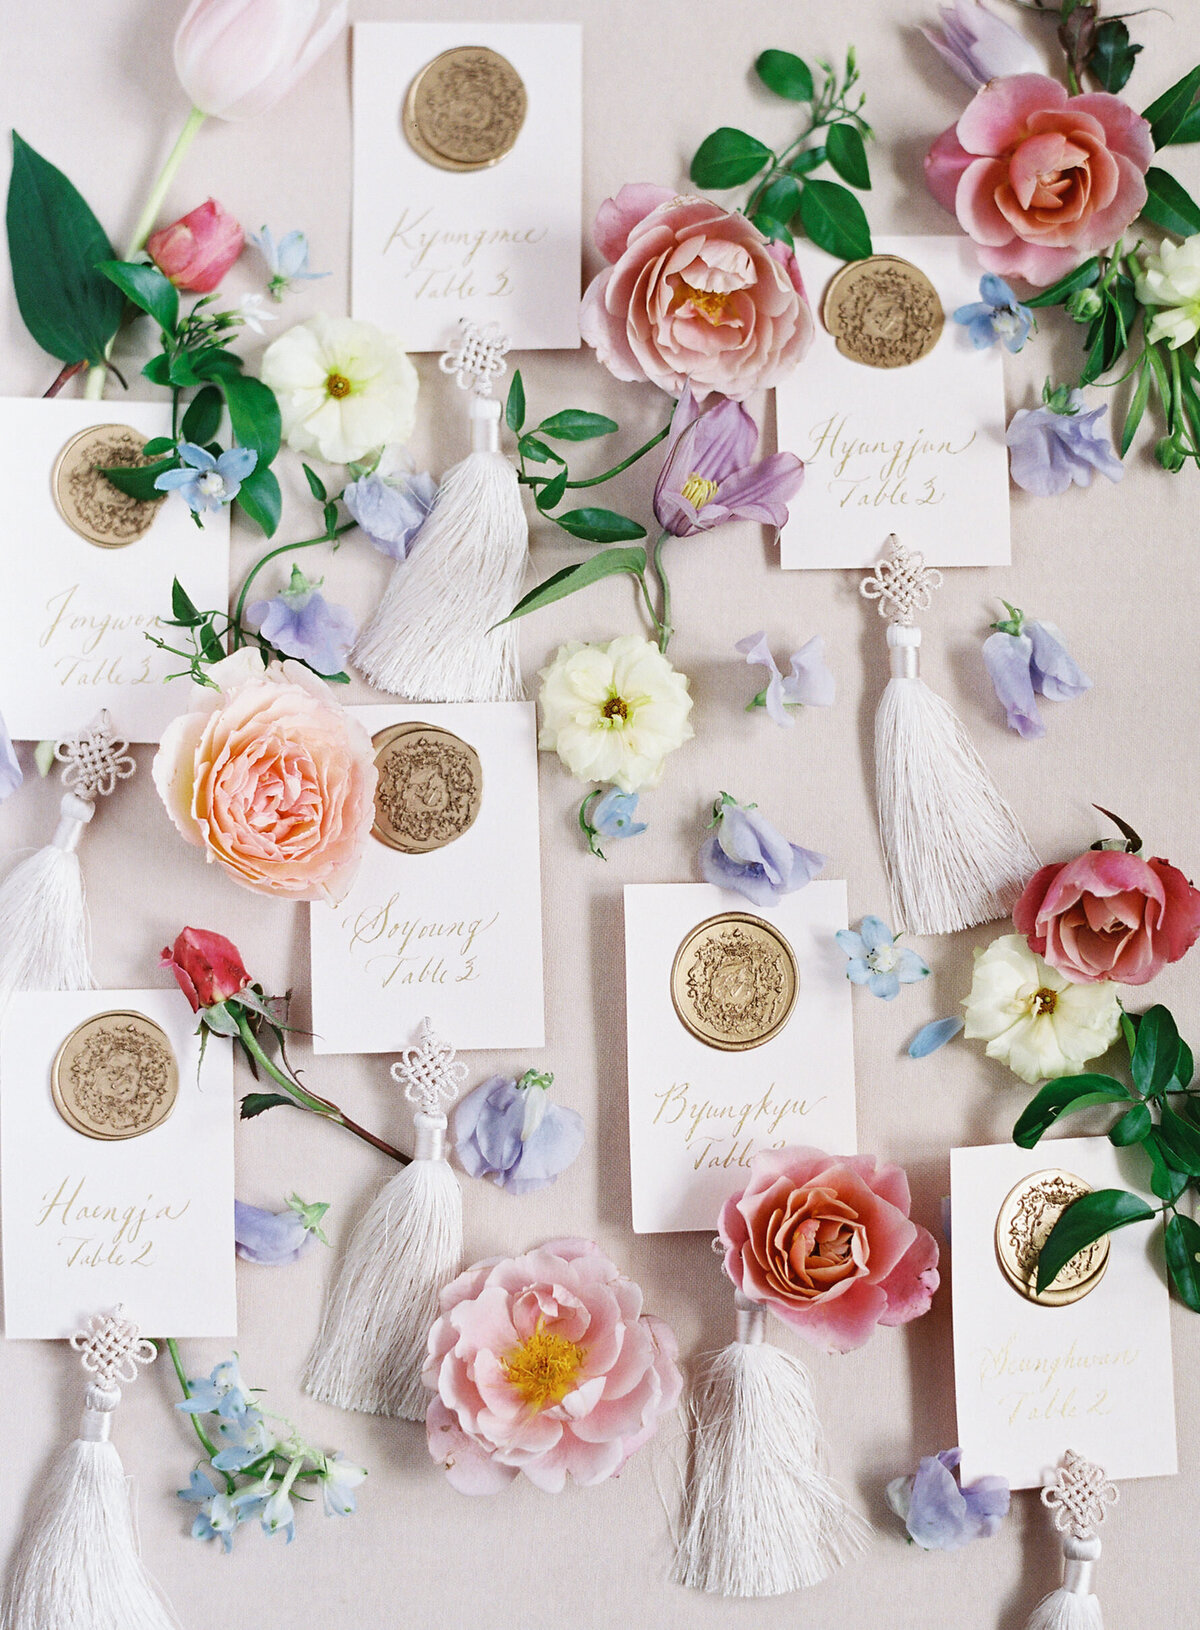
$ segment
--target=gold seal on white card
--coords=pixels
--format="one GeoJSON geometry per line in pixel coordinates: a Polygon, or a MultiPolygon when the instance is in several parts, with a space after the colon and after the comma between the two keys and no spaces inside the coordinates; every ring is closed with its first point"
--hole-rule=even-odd
{"type": "Polygon", "coordinates": [[[521,131],[527,111],[527,95],[523,81],[514,67],[501,54],[482,46],[460,46],[442,53],[419,71],[407,91],[402,118],[404,132],[412,148],[429,163],[449,171],[474,171],[495,165],[511,151],[521,131]]]}
{"type": "Polygon", "coordinates": [[[65,522],[77,534],[98,547],[113,549],[125,547],[143,537],[154,523],[161,500],[140,500],[123,492],[99,472],[104,467],[120,466],[135,467],[154,462],[143,454],[145,438],[130,427],[114,423],[88,427],[69,439],[59,454],[52,473],[52,493],[56,507],[65,522]]]}
{"type": "Polygon", "coordinates": [[[895,368],[909,365],[929,353],[937,343],[944,325],[944,312],[934,284],[917,266],[899,256],[882,254],[848,263],[830,282],[823,297],[822,318],[827,329],[836,339],[838,350],[849,359],[876,368],[895,368]]]}
{"type": "Polygon", "coordinates": [[[995,1231],[996,1256],[1005,1279],[1024,1297],[1043,1306],[1056,1307],[1074,1303],[1094,1290],[1106,1271],[1111,1243],[1107,1234],[1085,1247],[1067,1262],[1049,1286],[1039,1292],[1037,1288],[1038,1258],[1048,1236],[1066,1207],[1092,1190],[1089,1184],[1073,1174],[1057,1168],[1043,1170],[1023,1178],[1005,1198],[998,1213],[995,1231]]]}
{"type": "Polygon", "coordinates": [[[685,1028],[703,1044],[724,1051],[741,1051],[759,1047],[780,1033],[792,1014],[799,986],[799,973],[792,948],[777,927],[749,913],[726,912],[702,921],[687,934],[676,953],[669,978],[674,1009],[685,1028]]]}
{"type": "Polygon", "coordinates": [[[378,774],[373,835],[389,847],[411,855],[437,850],[457,840],[475,823],[483,798],[483,770],[477,751],[445,728],[418,723],[403,723],[386,728],[373,737],[378,774]]]}
{"type": "Polygon", "coordinates": [[[51,1083],[54,1104],[65,1122],[86,1137],[102,1140],[122,1140],[147,1134],[166,1120],[175,1105],[180,1084],[177,1063],[168,1036],[156,1022],[135,1011],[113,1011],[93,1016],[76,1027],[61,1044],[52,1066],[51,1083]]]}

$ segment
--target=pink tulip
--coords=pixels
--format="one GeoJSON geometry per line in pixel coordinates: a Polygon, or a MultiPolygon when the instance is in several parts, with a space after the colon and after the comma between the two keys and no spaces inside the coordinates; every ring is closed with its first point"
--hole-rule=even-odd
{"type": "Polygon", "coordinates": [[[173,223],[150,235],[146,247],[154,263],[177,288],[198,293],[209,293],[216,289],[242,251],[245,237],[240,224],[212,198],[173,223]]]}
{"type": "Polygon", "coordinates": [[[232,120],[252,117],[269,109],[314,65],[346,23],[348,0],[336,0],[325,20],[317,23],[323,0],[193,0],[177,29],[173,53],[177,74],[194,107],[206,115],[232,120]]]}

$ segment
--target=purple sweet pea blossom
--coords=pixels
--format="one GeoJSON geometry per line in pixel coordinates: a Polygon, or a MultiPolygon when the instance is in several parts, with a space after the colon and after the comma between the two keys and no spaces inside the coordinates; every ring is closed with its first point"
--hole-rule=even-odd
{"type": "Polygon", "coordinates": [[[1045,73],[1044,65],[1039,54],[1029,42],[1000,18],[974,0],[954,0],[953,4],[940,7],[942,33],[924,27],[920,30],[956,75],[974,90],[978,90],[990,80],[1023,73],[1045,73]]]}
{"type": "Polygon", "coordinates": [[[289,586],[272,599],[252,603],[245,611],[245,622],[285,656],[302,660],[322,676],[341,672],[356,633],[353,618],[344,607],[329,604],[319,592],[320,579],[310,583],[298,566],[293,566],[289,586]]]}
{"type": "Polygon", "coordinates": [[[1010,1491],[1006,1479],[989,1475],[960,1488],[958,1470],[962,1450],[955,1448],[921,1460],[916,1476],[894,1479],[887,1487],[887,1499],[917,1545],[926,1550],[954,1550],[974,1540],[993,1537],[1010,1507],[1010,1491]]]}
{"type": "Polygon", "coordinates": [[[328,1244],[320,1224],[328,1208],[326,1203],[307,1205],[293,1194],[287,1210],[276,1213],[235,1200],[235,1253],[244,1260],[261,1265],[275,1266],[293,1263],[311,1244],[314,1238],[328,1244]]]}
{"type": "Polygon", "coordinates": [[[407,476],[399,483],[387,480],[377,473],[371,473],[348,485],[342,495],[342,500],[350,514],[375,547],[396,562],[408,558],[437,495],[437,484],[428,472],[419,472],[407,476]]]}
{"type": "Polygon", "coordinates": [[[455,1152],[465,1171],[472,1177],[491,1177],[496,1184],[515,1196],[529,1194],[550,1184],[573,1163],[583,1146],[585,1131],[582,1117],[574,1110],[548,1102],[548,1092],[553,1076],[529,1071],[519,1080],[493,1075],[461,1102],[454,1113],[455,1152]]]}
{"type": "Polygon", "coordinates": [[[748,519],[780,529],[788,519],[787,501],[800,489],[805,466],[793,453],[778,452],[754,464],[750,463],[760,435],[753,419],[741,404],[724,398],[700,413],[689,386],[685,386],[673,415],[665,459],[654,492],[654,510],[660,525],[673,536],[693,535],[735,519],[748,519]]]}
{"type": "Polygon", "coordinates": [[[16,757],[10,737],[2,716],[0,716],[0,803],[23,784],[23,773],[16,757]]]}
{"type": "Polygon", "coordinates": [[[823,639],[816,635],[790,656],[790,674],[784,677],[771,652],[763,631],[736,641],[735,649],[744,655],[748,664],[766,666],[770,675],[766,688],[747,706],[747,712],[761,705],[776,725],[789,726],[795,722],[787,710],[789,706],[802,705],[830,708],[835,701],[835,684],[833,676],[825,661],[823,639]]]}
{"type": "Polygon", "coordinates": [[[786,894],[802,888],[816,876],[826,863],[825,856],[790,843],[752,806],[743,806],[724,792],[713,807],[714,835],[705,841],[700,852],[700,866],[705,879],[713,885],[740,893],[757,905],[769,906],[786,894]]]}
{"type": "Polygon", "coordinates": [[[1125,470],[1108,437],[1098,428],[1098,422],[1107,411],[1107,404],[1085,412],[1082,391],[1060,387],[1052,392],[1047,384],[1042,405],[1032,410],[1020,409],[1015,412],[1006,433],[1012,479],[1022,489],[1040,498],[1064,493],[1072,483],[1087,488],[1096,470],[1115,483],[1122,479],[1125,470]]]}
{"type": "Polygon", "coordinates": [[[983,657],[998,700],[1005,707],[1007,724],[1025,739],[1037,739],[1046,732],[1035,699],[1039,695],[1055,701],[1071,700],[1085,693],[1093,684],[1071,656],[1062,633],[1054,624],[1026,619],[1020,610],[1004,602],[1011,615],[1007,621],[991,625],[994,631],[983,644],[983,657]]]}

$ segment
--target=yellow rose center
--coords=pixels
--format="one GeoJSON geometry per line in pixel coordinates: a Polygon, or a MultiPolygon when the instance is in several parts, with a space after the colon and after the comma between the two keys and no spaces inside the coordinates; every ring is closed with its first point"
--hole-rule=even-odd
{"type": "Polygon", "coordinates": [[[681,496],[698,511],[716,496],[719,484],[694,472],[687,477],[681,489],[681,496]]]}
{"type": "Polygon", "coordinates": [[[1036,1016],[1047,1016],[1054,1013],[1058,1002],[1058,992],[1047,987],[1040,987],[1035,991],[1031,1000],[1031,1011],[1036,1016]]]}
{"type": "Polygon", "coordinates": [[[626,701],[618,695],[612,694],[604,704],[601,710],[604,719],[610,722],[616,720],[624,723],[629,717],[629,707],[626,701]]]}
{"type": "Polygon", "coordinates": [[[680,278],[675,304],[680,305],[689,301],[698,312],[713,325],[719,322],[724,318],[729,296],[718,291],[697,289],[680,278]]]}
{"type": "Polygon", "coordinates": [[[500,1359],[508,1380],[527,1404],[540,1411],[550,1404],[559,1402],[572,1390],[585,1357],[584,1350],[564,1337],[546,1329],[544,1317],[539,1317],[535,1330],[529,1337],[500,1359]]]}
{"type": "Polygon", "coordinates": [[[325,384],[326,393],[329,397],[339,400],[344,398],[351,394],[352,386],[351,381],[341,373],[331,372],[327,377],[325,384]]]}

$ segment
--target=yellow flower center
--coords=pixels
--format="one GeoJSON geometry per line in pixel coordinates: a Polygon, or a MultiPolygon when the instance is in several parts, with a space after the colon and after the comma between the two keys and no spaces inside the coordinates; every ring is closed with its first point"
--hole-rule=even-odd
{"type": "Polygon", "coordinates": [[[1031,1011],[1036,1016],[1048,1016],[1055,1012],[1058,1001],[1058,992],[1045,986],[1037,988],[1031,999],[1031,1011]]]}
{"type": "Polygon", "coordinates": [[[687,477],[681,489],[681,496],[698,511],[714,498],[718,491],[718,483],[694,472],[687,477]]]}
{"type": "Polygon", "coordinates": [[[624,722],[628,720],[630,710],[627,702],[617,694],[612,694],[603,705],[601,711],[604,719],[611,722],[615,720],[624,722]]]}
{"type": "Polygon", "coordinates": [[[535,1330],[528,1338],[501,1359],[507,1378],[527,1404],[540,1411],[550,1404],[559,1402],[572,1390],[585,1357],[584,1350],[564,1337],[545,1329],[545,1317],[539,1317],[535,1330]]]}
{"type": "Polygon", "coordinates": [[[696,310],[713,325],[723,320],[729,296],[716,290],[700,290],[680,279],[674,305],[681,305],[689,300],[696,310]]]}
{"type": "Polygon", "coordinates": [[[327,377],[325,385],[326,392],[329,397],[339,400],[351,395],[352,387],[351,381],[341,373],[331,372],[327,377]]]}

